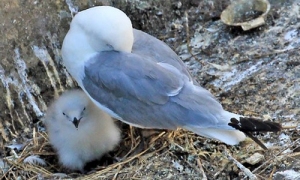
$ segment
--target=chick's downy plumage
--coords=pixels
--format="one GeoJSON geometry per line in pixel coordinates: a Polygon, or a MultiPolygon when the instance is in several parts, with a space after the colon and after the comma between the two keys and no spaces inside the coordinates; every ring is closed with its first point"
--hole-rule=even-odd
{"type": "Polygon", "coordinates": [[[63,93],[60,97],[53,102],[47,110],[47,114],[44,120],[51,144],[58,153],[60,163],[65,167],[72,170],[78,170],[83,171],[85,164],[93,160],[101,158],[101,156],[114,148],[120,142],[120,132],[113,119],[107,114],[95,106],[83,91],[79,90],[72,90],[63,93]]]}

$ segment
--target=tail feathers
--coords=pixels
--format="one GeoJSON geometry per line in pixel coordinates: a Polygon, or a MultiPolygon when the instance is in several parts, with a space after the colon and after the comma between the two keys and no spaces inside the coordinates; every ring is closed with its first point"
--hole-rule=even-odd
{"type": "Polygon", "coordinates": [[[228,123],[228,125],[234,128],[243,132],[276,132],[281,131],[282,127],[281,124],[269,121],[263,121],[255,118],[245,117],[240,117],[238,121],[236,118],[231,118],[231,122],[228,123]]]}
{"type": "Polygon", "coordinates": [[[231,118],[231,122],[227,124],[234,128],[243,132],[254,141],[264,149],[267,150],[267,147],[260,141],[254,136],[253,137],[253,132],[276,132],[281,131],[282,127],[281,124],[269,121],[263,121],[258,119],[246,117],[240,117],[238,121],[236,118],[231,118]]]}
{"type": "Polygon", "coordinates": [[[209,138],[215,139],[223,142],[229,145],[235,145],[239,143],[241,141],[245,140],[246,137],[244,133],[240,131],[236,130],[229,130],[212,128],[208,128],[190,127],[184,127],[187,129],[199,135],[209,138]]]}
{"type": "Polygon", "coordinates": [[[246,136],[247,135],[257,143],[264,149],[267,149],[257,138],[252,135],[253,132],[274,132],[281,131],[282,127],[281,124],[269,121],[263,121],[258,119],[246,117],[244,117],[232,113],[231,115],[236,115],[239,119],[238,121],[235,117],[231,118],[231,122],[227,124],[237,130],[233,130],[214,128],[204,128],[193,126],[187,127],[183,127],[197,134],[208,138],[212,138],[223,142],[229,145],[235,145],[244,140],[245,140],[246,136]]]}

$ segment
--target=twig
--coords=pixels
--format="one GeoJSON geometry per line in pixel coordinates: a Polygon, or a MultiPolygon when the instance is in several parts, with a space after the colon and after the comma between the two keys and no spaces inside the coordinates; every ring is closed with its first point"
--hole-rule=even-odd
{"type": "Polygon", "coordinates": [[[273,167],[273,169],[271,173],[270,174],[269,179],[271,180],[273,175],[276,170],[276,167],[273,167]]]}
{"type": "Polygon", "coordinates": [[[122,159],[125,159],[126,158],[138,147],[139,143],[135,143],[134,147],[133,145],[132,145],[129,151],[126,155],[124,155],[122,159]]]}
{"type": "Polygon", "coordinates": [[[219,170],[218,171],[218,172],[213,175],[215,176],[213,176],[215,180],[217,176],[228,166],[229,162],[226,162],[225,166],[224,164],[223,167],[219,170]]]}
{"type": "MultiPolygon", "coordinates": [[[[81,180],[98,179],[100,175],[113,169],[121,165],[123,165],[130,162],[135,159],[139,157],[144,154],[153,147],[153,144],[151,144],[148,148],[138,154],[135,155],[121,162],[114,164],[111,165],[100,171],[95,174],[92,174],[88,176],[83,177],[85,178],[80,178],[81,180]]],[[[158,152],[163,149],[167,146],[165,142],[160,149],[157,150],[152,153],[154,153],[158,152]]],[[[163,132],[154,140],[156,140],[164,134],[166,133],[164,132],[163,132]]]]}
{"type": "Polygon", "coordinates": [[[119,165],[117,171],[114,176],[112,180],[116,180],[117,177],[119,173],[121,168],[122,168],[122,165],[119,165]]]}
{"type": "Polygon", "coordinates": [[[243,171],[246,176],[248,176],[250,180],[256,180],[258,179],[249,169],[244,166],[238,161],[231,156],[227,150],[225,146],[224,147],[224,153],[225,155],[228,159],[229,160],[235,163],[239,168],[239,169],[243,171]]]}
{"type": "Polygon", "coordinates": [[[197,158],[196,162],[197,160],[197,164],[199,168],[202,175],[202,180],[207,180],[207,177],[204,171],[200,158],[197,158]]]}
{"type": "MultiPolygon", "coordinates": [[[[287,149],[291,147],[295,144],[296,144],[296,142],[300,140],[300,139],[298,139],[291,144],[275,155],[276,158],[278,156],[287,149]]],[[[270,160],[274,160],[272,159],[268,159],[268,160],[255,169],[253,170],[253,174],[254,173],[260,169],[262,167],[270,162],[270,160]]]]}
{"type": "Polygon", "coordinates": [[[198,159],[197,157],[196,161],[199,168],[199,170],[198,170],[201,175],[202,173],[202,180],[207,180],[207,177],[202,165],[202,164],[196,149],[194,148],[193,144],[194,144],[193,140],[191,137],[189,144],[193,145],[191,146],[191,147],[193,151],[193,153],[198,155],[198,159]]]}

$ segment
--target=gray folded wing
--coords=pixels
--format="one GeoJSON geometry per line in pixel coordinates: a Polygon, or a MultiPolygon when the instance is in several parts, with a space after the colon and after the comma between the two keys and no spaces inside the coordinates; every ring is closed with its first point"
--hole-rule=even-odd
{"type": "Polygon", "coordinates": [[[190,74],[186,68],[185,64],[183,62],[178,56],[168,45],[154,37],[144,32],[139,30],[133,29],[134,37],[134,42],[132,50],[132,53],[142,55],[140,56],[151,57],[153,61],[154,60],[158,62],[166,63],[171,65],[178,69],[181,73],[185,74],[190,79],[188,80],[193,81],[193,79],[190,74]]]}
{"type": "Polygon", "coordinates": [[[214,115],[223,110],[221,106],[208,91],[200,87],[194,87],[191,83],[186,75],[179,72],[178,69],[168,64],[155,62],[155,61],[136,54],[111,51],[99,53],[89,60],[85,67],[85,76],[82,81],[83,86],[92,98],[122,118],[122,120],[130,124],[150,128],[157,128],[174,129],[178,127],[193,125],[206,127],[213,126],[218,123],[218,118],[214,115]],[[195,88],[198,90],[194,93],[195,88]]]}

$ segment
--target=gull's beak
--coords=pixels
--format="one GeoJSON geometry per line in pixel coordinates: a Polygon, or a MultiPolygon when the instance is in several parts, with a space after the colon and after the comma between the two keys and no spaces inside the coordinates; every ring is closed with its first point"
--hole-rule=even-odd
{"type": "Polygon", "coordinates": [[[77,119],[78,118],[74,117],[73,121],[72,121],[74,125],[76,128],[77,130],[78,128],[78,126],[80,122],[81,118],[77,119]]]}

